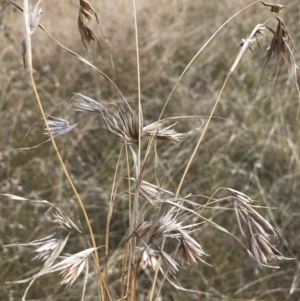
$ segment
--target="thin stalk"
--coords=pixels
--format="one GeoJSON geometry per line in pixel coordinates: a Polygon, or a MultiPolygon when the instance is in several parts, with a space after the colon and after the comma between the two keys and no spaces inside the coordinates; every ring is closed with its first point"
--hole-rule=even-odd
{"type": "Polygon", "coordinates": [[[241,48],[226,77],[222,87],[217,98],[206,123],[195,148],[188,162],[183,174],[176,192],[176,197],[178,197],[180,191],[184,180],[188,171],[189,168],[197,152],[205,134],[208,128],[210,122],[223,92],[226,85],[231,75],[234,71],[245,53],[251,43],[251,40],[255,35],[271,18],[270,18],[262,24],[257,24],[253,30],[252,31],[250,35],[241,48]]]}
{"type": "Polygon", "coordinates": [[[201,48],[195,55],[188,64],[185,68],[182,73],[179,77],[168,97],[160,114],[158,121],[160,121],[165,110],[167,105],[169,102],[174,92],[182,78],[185,74],[189,68],[197,58],[200,54],[213,39],[230,21],[242,12],[260,1],[259,0],[252,3],[240,10],[232,16],[217,29],[213,34],[201,48]]]}
{"type": "Polygon", "coordinates": [[[113,182],[111,192],[110,203],[108,212],[107,217],[106,229],[105,242],[105,281],[107,287],[108,285],[108,261],[109,245],[109,241],[110,223],[113,212],[113,209],[116,191],[117,187],[116,182],[118,170],[123,149],[123,147],[122,145],[120,152],[116,166],[113,182]]]}
{"type": "Polygon", "coordinates": [[[92,242],[92,244],[95,249],[94,253],[94,258],[95,264],[98,270],[99,283],[101,294],[102,300],[104,300],[104,295],[102,283],[103,281],[101,272],[100,261],[99,261],[95,239],[91,225],[86,211],[83,203],[78,193],[68,172],[58,149],[55,141],[53,137],[49,126],[47,120],[36,86],[33,74],[32,65],[32,56],[31,37],[30,33],[29,12],[28,0],[23,0],[24,14],[24,18],[25,38],[27,50],[26,55],[26,59],[27,69],[37,102],[40,111],[46,128],[48,132],[55,152],[63,170],[75,195],[77,199],[86,221],[88,227],[92,242]]]}
{"type": "MultiPolygon", "coordinates": [[[[136,2],[137,1],[133,0],[133,9],[134,17],[135,35],[136,49],[137,71],[138,93],[138,120],[139,126],[138,124],[139,130],[138,143],[137,166],[137,170],[136,179],[140,179],[140,174],[141,166],[140,168],[141,156],[141,140],[142,136],[143,116],[141,104],[141,95],[140,74],[139,51],[138,36],[137,17],[136,6],[136,2]]],[[[134,268],[135,260],[136,239],[134,238],[132,241],[132,261],[133,266],[131,270],[130,277],[130,300],[133,301],[135,300],[136,289],[137,279],[136,280],[137,270],[135,266],[134,268]]],[[[137,220],[139,208],[139,193],[140,181],[137,180],[135,187],[135,194],[133,206],[132,226],[133,228],[137,220]]]]}
{"type": "MultiPolygon", "coordinates": [[[[150,295],[149,301],[152,301],[153,299],[154,294],[155,290],[155,285],[158,277],[158,273],[159,269],[157,268],[155,272],[154,278],[153,281],[151,290],[150,295]]],[[[165,245],[166,240],[164,237],[164,239],[161,246],[161,250],[163,250],[165,245]]],[[[161,259],[159,259],[159,264],[161,263],[161,259]]],[[[165,278],[164,276],[162,283],[164,282],[165,278]]],[[[159,292],[158,293],[159,295],[159,292]]]]}
{"type": "MultiPolygon", "coordinates": [[[[138,144],[137,165],[137,173],[136,177],[139,177],[140,173],[141,151],[141,141],[142,131],[141,131],[143,120],[142,116],[141,97],[140,75],[139,53],[138,36],[137,20],[136,5],[136,1],[134,0],[133,1],[134,18],[135,32],[136,51],[137,67],[137,71],[138,93],[138,100],[139,128],[138,144]]],[[[138,200],[139,184],[137,180],[136,182],[136,188],[134,202],[134,206],[133,211],[134,209],[133,220],[133,226],[136,222],[136,221],[138,213],[138,200]]]]}
{"type": "Polygon", "coordinates": [[[210,114],[208,119],[203,130],[195,148],[190,158],[182,176],[178,187],[176,193],[175,197],[178,197],[179,194],[184,180],[191,164],[196,154],[201,143],[206,132],[213,115],[218,104],[222,94],[230,76],[233,73],[229,72],[227,75],[225,80],[213,107],[210,114]]]}
{"type": "MultiPolygon", "coordinates": [[[[131,270],[132,266],[131,265],[133,254],[132,249],[133,251],[133,242],[134,241],[130,240],[126,243],[125,249],[126,247],[126,249],[123,261],[124,262],[124,266],[122,266],[122,279],[121,286],[122,284],[121,293],[121,301],[125,300],[124,299],[124,295],[125,281],[124,276],[126,271],[127,273],[126,294],[127,296],[129,290],[130,284],[130,280],[131,270]]],[[[132,202],[131,195],[130,166],[128,148],[128,144],[125,144],[126,159],[127,165],[128,190],[129,191],[128,196],[128,203],[129,225],[129,229],[133,229],[134,225],[132,218],[132,202]]]]}

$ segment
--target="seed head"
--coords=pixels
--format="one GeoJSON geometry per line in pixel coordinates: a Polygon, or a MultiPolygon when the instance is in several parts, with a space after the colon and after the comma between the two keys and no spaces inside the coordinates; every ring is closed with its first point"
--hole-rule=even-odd
{"type": "Polygon", "coordinates": [[[170,268],[172,272],[178,271],[179,266],[177,262],[169,255],[165,252],[164,251],[160,251],[160,255],[164,263],[170,268]]]}
{"type": "MultiPolygon", "coordinates": [[[[79,123],[73,124],[75,125],[70,125],[68,121],[62,118],[52,117],[54,116],[48,116],[47,121],[53,138],[56,138],[65,134],[69,132],[75,128],[78,124],[79,123]]],[[[49,135],[48,131],[47,130],[45,126],[44,131],[45,129],[44,133],[45,135],[49,135]]]]}
{"type": "Polygon", "coordinates": [[[57,211],[53,214],[54,219],[51,221],[57,224],[64,229],[68,231],[70,231],[74,230],[83,235],[82,231],[77,227],[75,223],[71,220],[63,210],[55,206],[54,205],[54,209],[57,211]]]}
{"type": "Polygon", "coordinates": [[[76,254],[68,256],[69,257],[64,257],[64,259],[51,267],[47,271],[47,273],[50,273],[60,271],[63,276],[63,281],[62,279],[61,284],[66,284],[68,288],[69,287],[74,283],[81,273],[85,267],[88,267],[88,261],[89,257],[91,254],[95,249],[96,248],[90,248],[76,254]]]}
{"type": "Polygon", "coordinates": [[[30,34],[33,35],[37,28],[39,26],[44,13],[43,9],[42,8],[38,8],[38,6],[41,0],[39,0],[37,4],[31,10],[29,18],[30,28],[30,34]]]}
{"type": "Polygon", "coordinates": [[[97,20],[97,23],[99,23],[98,18],[96,12],[92,6],[88,1],[84,0],[80,0],[80,5],[78,19],[78,26],[81,38],[84,45],[87,50],[86,42],[89,43],[92,41],[97,41],[97,42],[100,48],[100,43],[98,38],[94,32],[87,26],[87,24],[91,19],[97,20]]]}
{"type": "Polygon", "coordinates": [[[200,244],[197,242],[187,234],[183,232],[180,240],[179,251],[184,262],[188,264],[197,262],[196,261],[197,258],[203,262],[205,262],[200,258],[207,254],[203,251],[203,250],[200,244]]]}
{"type": "Polygon", "coordinates": [[[283,256],[270,241],[272,235],[276,240],[277,238],[276,232],[273,226],[256,211],[253,206],[254,201],[250,198],[244,194],[238,191],[231,189],[227,189],[233,194],[234,198],[234,204],[235,212],[238,222],[240,230],[243,236],[247,238],[248,248],[253,257],[259,265],[260,267],[265,266],[269,267],[268,261],[276,259],[282,260],[283,259],[288,259],[283,256]],[[246,235],[243,229],[242,221],[246,228],[246,235]]]}
{"type": "Polygon", "coordinates": [[[177,143],[181,142],[184,135],[184,134],[176,132],[174,128],[176,124],[176,123],[171,125],[164,128],[162,127],[162,123],[160,122],[155,122],[149,125],[148,125],[143,128],[143,135],[148,136],[154,136],[160,139],[166,140],[171,142],[172,143],[177,143]]]}
{"type": "Polygon", "coordinates": [[[149,265],[150,266],[155,270],[158,266],[158,262],[155,256],[157,252],[152,249],[148,246],[144,248],[143,247],[143,252],[142,256],[141,265],[144,269],[145,268],[149,265]]]}

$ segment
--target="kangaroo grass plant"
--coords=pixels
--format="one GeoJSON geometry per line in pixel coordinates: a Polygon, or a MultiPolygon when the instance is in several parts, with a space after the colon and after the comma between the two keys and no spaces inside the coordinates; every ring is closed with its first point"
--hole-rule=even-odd
{"type": "MultiPolygon", "coordinates": [[[[2,193],[3,201],[29,205],[39,211],[47,207],[45,215],[41,215],[39,223],[44,225],[48,232],[39,237],[34,230],[28,242],[18,243],[12,238],[13,243],[3,244],[4,251],[15,249],[19,251],[18,259],[26,249],[33,249],[32,260],[35,267],[31,272],[17,273],[21,280],[7,280],[7,286],[13,287],[19,284],[27,284],[20,300],[41,299],[54,300],[68,288],[70,300],[179,300],[176,292],[188,293],[188,300],[199,300],[199,295],[205,295],[209,300],[228,299],[220,291],[187,282],[180,274],[186,271],[196,271],[207,284],[206,271],[215,269],[215,261],[207,246],[206,236],[210,236],[213,243],[218,236],[224,236],[227,243],[239,247],[241,256],[248,255],[252,261],[251,268],[255,275],[267,268],[279,268],[279,261],[293,262],[295,255],[287,248],[282,250],[281,241],[288,247],[286,240],[277,224],[273,225],[274,217],[266,215],[279,209],[260,204],[257,192],[246,194],[234,188],[218,187],[211,190],[209,195],[202,195],[202,191],[192,191],[184,196],[185,181],[189,172],[195,173],[192,164],[195,158],[202,155],[198,150],[205,147],[205,138],[214,127],[212,120],[222,119],[214,115],[236,70],[244,68],[240,64],[247,53],[255,54],[255,42],[264,54],[259,83],[273,57],[276,65],[275,85],[282,58],[292,76],[299,96],[296,61],[292,49],[293,44],[290,32],[282,17],[278,16],[286,6],[281,4],[256,1],[239,10],[216,30],[185,67],[167,98],[157,119],[150,119],[144,101],[140,59],[142,54],[140,46],[140,10],[135,0],[131,4],[133,13],[137,72],[137,103],[128,100],[117,84],[118,73],[112,61],[112,47],[102,29],[102,19],[90,2],[83,0],[71,4],[79,8],[77,23],[80,37],[86,54],[92,54],[92,42],[97,43],[99,52],[102,38],[110,55],[113,76],[109,76],[88,59],[65,46],[42,25],[43,17],[48,11],[41,8],[46,1],[29,5],[28,0],[24,0],[22,6],[11,0],[13,5],[23,13],[25,37],[20,45],[25,69],[31,83],[44,125],[44,133],[49,139],[32,147],[5,149],[6,153],[25,152],[44,147],[51,142],[66,181],[62,180],[64,190],[70,189],[76,198],[85,220],[76,217],[77,203],[40,200],[35,196],[22,197],[12,193],[2,193]],[[199,56],[220,31],[230,26],[231,21],[255,6],[269,8],[273,14],[253,27],[247,38],[241,40],[240,48],[231,63],[213,106],[209,111],[208,117],[181,114],[162,118],[167,112],[167,105],[172,106],[170,100],[180,82],[199,56]],[[53,106],[50,114],[46,113],[36,80],[33,65],[35,47],[30,37],[40,29],[57,46],[73,57],[80,66],[96,72],[118,98],[93,97],[82,91],[69,92],[53,106]],[[96,227],[96,204],[87,203],[87,197],[81,192],[83,183],[77,180],[69,164],[62,154],[64,150],[58,141],[62,136],[76,134],[87,121],[98,121],[100,126],[99,136],[108,135],[107,145],[101,145],[103,165],[113,173],[106,175],[111,187],[106,191],[101,183],[87,186],[89,190],[95,189],[103,201],[100,219],[104,219],[103,227],[96,227]],[[45,278],[61,285],[53,287],[53,293],[47,296],[30,292],[45,278]],[[181,146],[186,149],[183,168],[179,168],[180,176],[173,179],[168,170],[181,154],[175,151],[181,146]],[[111,166],[105,152],[111,142],[115,143],[117,151],[116,166],[111,166]],[[162,165],[163,147],[174,148],[169,158],[170,164],[162,165]],[[271,35],[270,46],[264,51],[261,41],[271,35]],[[95,22],[103,38],[98,37],[97,31],[92,29],[91,21],[95,22]],[[187,121],[198,125],[187,129],[181,125],[187,121]],[[275,29],[269,24],[274,21],[278,23],[275,29]],[[169,298],[166,289],[175,294],[169,298]],[[175,185],[167,185],[170,177],[175,185]],[[165,174],[158,172],[161,167],[165,174]],[[199,139],[195,138],[200,131],[199,139]]],[[[299,270],[291,280],[287,296],[291,297],[297,290],[299,270]]],[[[217,244],[213,247],[222,255],[223,246],[217,244]]],[[[215,149],[210,149],[211,158],[217,155],[215,149]]],[[[87,146],[87,158],[92,155],[92,150],[87,146]]],[[[224,265],[229,264],[228,256],[224,254],[224,265]]],[[[234,289],[235,294],[242,293],[245,289],[234,289]]],[[[245,260],[241,257],[241,267],[245,260]]]]}

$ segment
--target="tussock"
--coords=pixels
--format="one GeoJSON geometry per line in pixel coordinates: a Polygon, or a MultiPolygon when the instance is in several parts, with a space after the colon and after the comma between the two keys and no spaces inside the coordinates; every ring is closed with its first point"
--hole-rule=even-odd
{"type": "MultiPolygon", "coordinates": [[[[139,87],[149,80],[138,70],[138,95],[120,90],[118,75],[125,83],[120,84],[126,90],[127,83],[122,65],[128,45],[124,45],[124,53],[118,53],[118,69],[110,70],[101,59],[87,59],[66,47],[41,24],[44,11],[38,7],[40,0],[31,10],[29,17],[30,28],[29,39],[39,27],[53,43],[85,67],[80,75],[86,89],[64,86],[64,96],[57,95],[47,85],[34,91],[47,91],[53,107],[50,115],[41,110],[46,118],[44,132],[48,141],[61,137],[67,141],[67,134],[77,127],[80,134],[77,140],[72,137],[72,145],[83,145],[84,151],[75,155],[69,151],[68,143],[62,144],[65,159],[60,163],[72,188],[72,193],[57,167],[44,178],[36,177],[42,186],[40,194],[51,201],[40,200],[38,192],[31,199],[11,194],[2,194],[13,204],[33,206],[35,212],[26,225],[36,225],[27,242],[6,244],[3,249],[32,250],[30,257],[37,266],[31,274],[24,274],[23,279],[10,283],[27,285],[21,300],[51,298],[48,288],[37,293],[33,290],[42,277],[49,277],[51,283],[63,284],[83,300],[88,291],[87,300],[155,300],[167,298],[178,299],[176,290],[186,293],[206,295],[207,299],[226,298],[240,285],[247,287],[249,280],[246,272],[257,277],[256,268],[274,268],[280,262],[292,261],[293,254],[286,257],[286,250],[282,251],[282,240],[286,248],[289,242],[280,231],[281,224],[271,215],[279,210],[271,208],[260,181],[272,168],[264,168],[263,156],[259,156],[253,151],[262,145],[249,135],[249,125],[260,128],[261,123],[248,117],[252,111],[260,111],[264,104],[256,103],[239,108],[241,117],[233,119],[233,108],[239,105],[241,96],[230,98],[236,84],[231,86],[219,114],[228,114],[219,123],[211,124],[218,104],[234,72],[240,64],[246,53],[255,54],[255,41],[261,50],[267,33],[273,35],[265,56],[263,71],[273,58],[277,68],[283,59],[289,71],[293,75],[299,95],[296,60],[292,51],[293,43],[290,32],[282,18],[277,15],[286,7],[280,4],[257,1],[243,9],[239,13],[254,5],[271,9],[271,17],[254,26],[247,38],[241,40],[238,52],[230,68],[216,67],[215,80],[206,79],[205,70],[194,72],[195,79],[179,92],[186,93],[198,103],[192,107],[193,116],[178,113],[186,104],[181,99],[168,111],[164,112],[166,105],[182,77],[212,39],[205,44],[187,65],[172,91],[160,115],[154,116],[143,109],[148,98],[139,94],[148,92],[139,87]],[[210,89],[213,96],[219,84],[219,72],[228,72],[208,117],[199,117],[197,110],[207,104],[201,90],[210,89]],[[91,137],[88,128],[95,119],[100,121],[110,139],[103,144],[102,132],[94,127],[91,137]],[[200,125],[178,132],[177,127],[182,120],[190,122],[200,119],[200,125]],[[239,267],[232,266],[230,260],[238,261],[236,247],[241,254],[249,255],[250,265],[245,257],[239,267]],[[86,72],[86,67],[94,71],[104,79],[105,88],[86,72]],[[246,282],[239,283],[239,277],[228,277],[224,270],[228,267],[235,275],[242,274],[246,282]],[[185,279],[187,270],[194,277],[202,276],[204,284],[185,279]],[[238,188],[214,188],[228,182],[233,184],[228,187],[244,187],[247,195],[238,188]],[[67,111],[77,122],[72,124],[60,112],[67,111]],[[55,195],[48,188],[50,180],[55,182],[55,195]],[[271,18],[277,22],[276,30],[268,25],[271,18]],[[192,160],[197,157],[200,163],[191,170],[192,160]],[[184,185],[184,178],[189,175],[192,186],[184,185]],[[219,272],[210,280],[208,269],[219,272]],[[46,204],[49,208],[44,217],[40,211],[46,204]],[[238,128],[238,133],[247,137],[240,140],[233,128],[238,128]],[[171,111],[180,116],[161,117],[171,111]],[[230,137],[222,134],[229,128],[233,130],[230,137]],[[76,195],[81,211],[72,199],[76,195]],[[240,165],[238,160],[246,160],[245,167],[240,165]],[[79,129],[85,119],[86,129],[79,129]],[[49,220],[53,229],[49,232],[49,220]],[[83,213],[86,223],[81,222],[83,213]],[[224,253],[228,248],[232,254],[224,253]],[[101,70],[95,67],[101,63],[101,70]],[[77,185],[83,201],[77,192],[77,185]],[[104,183],[110,182],[109,189],[104,183]],[[93,173],[93,181],[88,180],[93,173]],[[110,140],[120,142],[112,144],[110,140]],[[67,168],[72,171],[70,177],[67,168]]],[[[96,3],[94,8],[87,0],[79,0],[78,29],[84,47],[88,51],[91,42],[101,43],[93,29],[92,22],[97,24],[109,49],[110,45],[100,26],[96,3]]],[[[161,56],[165,55],[163,46],[159,46],[154,37],[143,37],[136,47],[138,59],[147,56],[149,49],[161,56]],[[150,47],[143,39],[150,40],[150,47]]],[[[136,38],[150,24],[145,21],[151,8],[136,10],[134,0],[134,14],[134,29],[136,38]]],[[[195,9],[179,2],[173,7],[180,27],[189,14],[194,14],[195,9]]],[[[266,138],[263,152],[267,152],[269,143],[278,123],[285,123],[285,119],[267,121],[274,127],[266,138]]],[[[167,89],[163,80],[158,88],[154,79],[149,85],[163,99],[167,89]]],[[[22,43],[23,62],[26,66],[26,54],[33,52],[26,37],[22,43]]],[[[299,279],[299,270],[291,281],[290,294],[294,293],[299,279]]],[[[291,171],[298,159],[295,150],[288,164],[291,171]]],[[[60,298],[65,292],[54,287],[55,297],[60,298]]],[[[240,298],[259,299],[255,292],[240,298]]],[[[249,94],[247,83],[235,72],[236,80],[243,82],[249,94]]],[[[229,18],[212,36],[224,27],[230,27],[229,18]]],[[[180,50],[171,50],[175,58],[182,55],[180,50]]],[[[36,73],[48,68],[36,67],[36,73]]],[[[8,191],[14,186],[7,180],[8,191]]],[[[175,74],[182,68],[179,61],[175,74]]],[[[250,286],[260,280],[251,279],[250,286]]],[[[26,190],[18,189],[19,193],[27,194],[26,190]]],[[[22,7],[11,1],[21,12],[22,7]]],[[[55,152],[59,154],[59,150],[53,142],[55,152]]],[[[229,31],[238,32],[232,26],[229,31]]],[[[155,112],[157,108],[146,106],[155,112]]],[[[207,68],[202,60],[200,66],[207,68]]],[[[170,22],[167,16],[163,22],[170,22]]],[[[36,174],[30,170],[30,177],[36,174]]],[[[211,64],[218,60],[213,57],[211,64]]]]}

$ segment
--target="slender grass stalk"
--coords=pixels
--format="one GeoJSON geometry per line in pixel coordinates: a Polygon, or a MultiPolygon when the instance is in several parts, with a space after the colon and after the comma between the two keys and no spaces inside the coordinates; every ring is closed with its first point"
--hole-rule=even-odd
{"type": "Polygon", "coordinates": [[[166,101],[158,119],[158,121],[160,121],[167,106],[171,98],[179,83],[187,71],[200,54],[206,47],[222,29],[233,19],[242,12],[257,3],[261,1],[258,0],[254,2],[253,2],[247,6],[237,12],[221,25],[206,42],[195,55],[187,65],[179,77],[169,95],[166,101]]]}
{"type": "Polygon", "coordinates": [[[83,203],[69,174],[62,158],[56,144],[48,124],[47,120],[36,86],[33,74],[32,63],[32,53],[31,40],[29,20],[29,9],[28,0],[23,0],[24,14],[23,12],[24,18],[25,37],[27,50],[26,55],[27,69],[32,85],[37,102],[38,106],[44,122],[46,128],[48,132],[55,152],[67,179],[77,199],[86,221],[90,234],[92,242],[92,246],[95,248],[94,255],[94,260],[98,271],[99,283],[102,299],[104,299],[104,295],[102,283],[103,281],[101,272],[100,261],[99,261],[95,239],[91,224],[83,203]]]}
{"type": "MultiPolygon", "coordinates": [[[[141,94],[140,77],[140,73],[139,54],[138,35],[137,18],[136,5],[136,1],[134,0],[133,1],[134,22],[135,28],[135,35],[136,49],[137,71],[138,93],[138,115],[139,113],[138,119],[139,125],[138,140],[138,144],[137,165],[137,173],[136,177],[138,177],[140,173],[141,151],[141,143],[142,131],[141,131],[143,120],[142,110],[141,103],[141,94]]],[[[134,205],[133,212],[134,210],[133,219],[133,224],[137,223],[136,222],[137,217],[138,213],[138,202],[139,188],[139,184],[137,180],[136,182],[136,188],[134,201],[134,205]]]]}
{"type": "Polygon", "coordinates": [[[191,164],[194,158],[195,157],[200,145],[207,130],[213,115],[218,104],[222,94],[224,90],[229,78],[231,74],[230,72],[229,72],[226,77],[218,96],[212,109],[204,128],[200,136],[192,154],[187,164],[178,186],[177,189],[175,196],[178,197],[179,194],[185,178],[191,164]]]}
{"type": "MultiPolygon", "coordinates": [[[[139,129],[138,134],[138,145],[137,164],[137,168],[136,166],[137,172],[136,176],[137,180],[140,176],[141,164],[141,144],[143,121],[143,116],[141,102],[141,95],[140,72],[139,53],[138,32],[137,19],[136,2],[137,1],[133,0],[133,8],[134,20],[135,34],[136,50],[137,72],[138,94],[138,125],[139,129]]],[[[136,181],[135,189],[135,193],[133,207],[132,222],[133,227],[136,222],[138,217],[139,207],[139,193],[140,181],[136,181]]],[[[130,275],[130,301],[134,301],[135,299],[137,279],[137,267],[132,267],[130,275]]],[[[136,241],[135,237],[132,241],[132,263],[135,264],[135,255],[136,241]]]]}
{"type": "Polygon", "coordinates": [[[123,152],[123,145],[122,145],[118,159],[115,170],[111,191],[111,195],[109,204],[109,208],[107,216],[106,230],[105,237],[105,282],[108,287],[108,270],[109,244],[109,240],[110,234],[109,236],[110,228],[110,223],[113,212],[114,203],[117,187],[116,183],[117,179],[117,175],[120,162],[121,156],[123,152]]]}
{"type": "Polygon", "coordinates": [[[218,104],[222,94],[229,79],[232,74],[246,51],[248,49],[250,41],[255,35],[260,28],[270,21],[270,17],[263,25],[259,24],[255,26],[255,27],[252,31],[249,37],[242,47],[236,59],[232,65],[227,75],[219,93],[214,105],[209,116],[204,128],[200,136],[192,154],[189,160],[182,176],[176,192],[176,196],[177,198],[179,194],[184,180],[191,164],[197,152],[210,123],[210,122],[218,104]]]}

